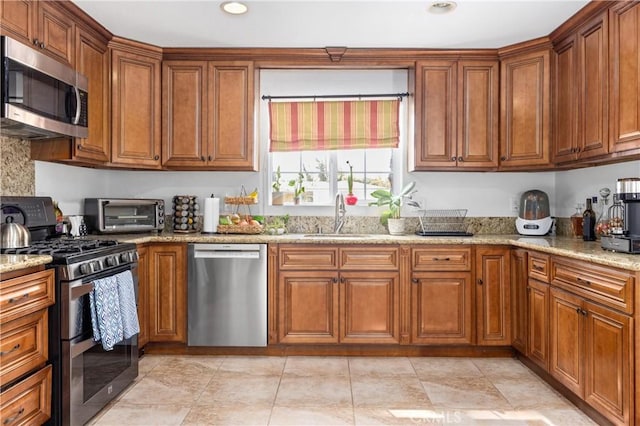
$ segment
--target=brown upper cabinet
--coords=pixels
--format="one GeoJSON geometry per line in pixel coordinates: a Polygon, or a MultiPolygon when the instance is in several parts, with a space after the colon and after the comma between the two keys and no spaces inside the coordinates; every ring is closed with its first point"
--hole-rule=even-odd
{"type": "Polygon", "coordinates": [[[163,61],[163,147],[162,165],[169,168],[219,170],[257,170],[257,151],[254,146],[254,70],[253,63],[248,61],[224,62],[188,61],[163,61]]]}
{"type": "Polygon", "coordinates": [[[0,1],[0,25],[2,29],[2,33],[33,47],[60,61],[69,65],[74,65],[74,38],[75,24],[71,16],[53,2],[41,1],[15,0],[17,1],[0,1]]]}
{"type": "Polygon", "coordinates": [[[602,156],[609,152],[608,145],[608,19],[606,11],[582,25],[572,34],[557,44],[555,58],[554,135],[553,158],[554,163],[562,163],[602,156]]]}
{"type": "Polygon", "coordinates": [[[495,169],[498,165],[498,129],[499,73],[498,60],[425,61],[419,61],[416,66],[415,111],[415,144],[413,156],[414,170],[450,169],[468,169],[477,170],[495,169]]]}
{"type": "Polygon", "coordinates": [[[609,10],[610,28],[609,70],[610,92],[610,109],[609,150],[613,153],[631,150],[635,153],[640,153],[640,106],[638,102],[640,95],[640,4],[636,2],[619,2],[609,10]]]}
{"type": "Polygon", "coordinates": [[[161,49],[146,45],[121,39],[110,41],[111,63],[111,102],[112,120],[111,133],[112,153],[111,164],[117,166],[155,169],[160,168],[161,138],[161,49]]]}
{"type": "Polygon", "coordinates": [[[536,169],[550,166],[550,156],[549,152],[550,142],[550,49],[544,45],[538,48],[501,59],[501,102],[500,165],[501,169],[517,168],[536,169]]]}
{"type": "Polygon", "coordinates": [[[76,30],[76,40],[75,44],[76,66],[77,70],[88,78],[88,126],[88,138],[76,138],[73,149],[75,159],[104,163],[110,161],[111,146],[109,132],[109,69],[107,40],[91,31],[78,26],[76,30]]]}

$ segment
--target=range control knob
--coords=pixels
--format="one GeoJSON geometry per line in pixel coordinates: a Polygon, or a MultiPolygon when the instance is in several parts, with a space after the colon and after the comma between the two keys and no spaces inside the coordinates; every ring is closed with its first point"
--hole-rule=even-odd
{"type": "Polygon", "coordinates": [[[82,264],[81,264],[79,269],[81,274],[88,274],[92,272],[91,269],[90,264],[88,263],[84,263],[82,264]]]}
{"type": "Polygon", "coordinates": [[[122,253],[120,257],[120,261],[123,263],[130,263],[134,261],[134,256],[132,252],[124,252],[126,253],[122,253]]]}
{"type": "Polygon", "coordinates": [[[108,266],[117,266],[119,262],[118,263],[118,258],[115,256],[110,256],[106,258],[105,261],[108,266]]]}
{"type": "Polygon", "coordinates": [[[98,261],[94,261],[90,263],[92,271],[95,272],[101,271],[102,270],[102,266],[100,262],[98,261]]]}

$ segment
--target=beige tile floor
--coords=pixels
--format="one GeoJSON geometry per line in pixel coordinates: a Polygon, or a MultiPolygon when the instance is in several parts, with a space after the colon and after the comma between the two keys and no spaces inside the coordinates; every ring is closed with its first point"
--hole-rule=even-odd
{"type": "Polygon", "coordinates": [[[130,387],[91,421],[91,425],[339,425],[511,425],[595,425],[591,420],[518,361],[510,358],[416,358],[307,357],[167,356],[147,355],[141,359],[139,377],[130,387]]]}

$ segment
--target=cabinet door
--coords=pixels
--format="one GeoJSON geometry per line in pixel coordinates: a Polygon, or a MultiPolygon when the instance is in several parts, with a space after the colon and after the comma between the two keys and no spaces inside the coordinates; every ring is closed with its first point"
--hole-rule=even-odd
{"type": "Polygon", "coordinates": [[[455,168],[457,163],[456,138],[456,102],[457,66],[455,61],[423,61],[416,64],[415,138],[413,166],[415,170],[428,170],[434,168],[455,168]]]}
{"type": "Polygon", "coordinates": [[[428,273],[413,273],[411,296],[411,340],[413,344],[473,344],[472,310],[473,310],[471,272],[428,272],[428,273]]]}
{"type": "Polygon", "coordinates": [[[610,133],[609,146],[610,152],[620,152],[639,148],[640,134],[640,105],[637,101],[640,97],[640,5],[636,2],[618,2],[609,11],[611,29],[609,71],[610,93],[610,133]]]}
{"type": "Polygon", "coordinates": [[[577,145],[577,133],[578,117],[576,85],[577,57],[576,36],[572,35],[558,44],[555,49],[554,60],[555,64],[554,95],[554,103],[555,113],[553,119],[553,162],[558,163],[573,161],[576,159],[577,145]]]}
{"type": "Polygon", "coordinates": [[[339,337],[339,288],[337,271],[281,271],[279,275],[278,297],[279,321],[279,343],[338,343],[339,337]]]}
{"type": "Polygon", "coordinates": [[[549,368],[549,285],[538,281],[530,279],[528,282],[528,291],[527,295],[528,301],[528,335],[527,356],[547,372],[549,368]]]}
{"type": "Polygon", "coordinates": [[[388,343],[399,344],[399,273],[378,271],[372,272],[349,272],[340,272],[340,343],[366,343],[379,344],[388,343]]]}
{"type": "Polygon", "coordinates": [[[608,20],[606,12],[580,28],[577,35],[578,57],[579,71],[578,104],[578,160],[608,154],[608,69],[608,20]]]}
{"type": "Polygon", "coordinates": [[[206,90],[207,62],[175,61],[164,61],[162,66],[163,70],[162,76],[163,80],[162,91],[163,101],[162,164],[169,167],[175,166],[194,167],[202,168],[207,165],[206,122],[206,90]]]}
{"type": "Polygon", "coordinates": [[[138,261],[138,303],[137,307],[140,329],[138,337],[138,344],[141,349],[143,347],[149,342],[149,263],[148,248],[145,246],[138,246],[137,250],[139,258],[138,261]]]}
{"type": "Polygon", "coordinates": [[[112,48],[111,56],[112,63],[112,163],[117,165],[132,166],[139,168],[160,168],[161,135],[160,116],[161,112],[160,91],[160,60],[112,48]]]}
{"type": "Polygon", "coordinates": [[[215,170],[240,170],[253,171],[257,170],[258,153],[254,146],[254,103],[255,99],[254,86],[254,67],[252,62],[209,62],[208,91],[208,142],[208,158],[209,166],[215,170]]]}
{"type": "Polygon", "coordinates": [[[586,317],[585,362],[586,362],[585,401],[602,413],[614,423],[630,424],[631,382],[633,351],[631,344],[633,336],[630,317],[589,302],[585,302],[586,317]]]}
{"type": "Polygon", "coordinates": [[[80,159],[93,160],[99,162],[106,162],[110,160],[111,147],[109,133],[109,70],[107,50],[107,43],[81,27],[77,27],[75,44],[76,52],[76,69],[88,78],[88,137],[83,139],[79,138],[75,140],[74,154],[75,158],[80,159]]]}
{"type": "Polygon", "coordinates": [[[149,260],[149,342],[172,342],[187,343],[187,303],[186,244],[157,244],[149,246],[148,252],[149,260]]]}
{"type": "Polygon", "coordinates": [[[511,253],[511,317],[512,339],[512,346],[517,350],[523,354],[527,354],[527,340],[528,336],[527,323],[527,312],[528,258],[526,250],[514,249],[511,253]]]}
{"type": "Polygon", "coordinates": [[[578,396],[583,397],[584,389],[584,310],[582,306],[583,299],[579,297],[555,288],[551,288],[550,293],[550,366],[549,370],[553,377],[563,384],[578,396]]]}
{"type": "Polygon", "coordinates": [[[34,10],[37,6],[37,2],[30,0],[15,0],[11,1],[0,1],[0,28],[2,35],[6,35],[26,44],[31,44],[34,31],[34,18],[35,14],[34,10]]]}
{"type": "Polygon", "coordinates": [[[56,2],[44,1],[38,1],[37,16],[37,26],[38,30],[36,35],[37,43],[41,50],[56,59],[69,65],[74,66],[74,44],[75,38],[74,34],[75,26],[73,19],[68,15],[62,11],[56,2]]]}
{"type": "Polygon", "coordinates": [[[457,168],[497,168],[499,152],[499,70],[498,61],[477,61],[466,60],[458,62],[458,76],[457,89],[458,93],[457,110],[457,168]]]}
{"type": "Polygon", "coordinates": [[[549,166],[550,120],[550,52],[545,48],[544,50],[518,55],[504,59],[501,64],[501,130],[500,141],[501,151],[500,164],[504,167],[516,167],[549,166]]]}
{"type": "Polygon", "coordinates": [[[511,345],[510,283],[510,248],[494,248],[476,248],[476,288],[477,344],[482,345],[511,345]]]}

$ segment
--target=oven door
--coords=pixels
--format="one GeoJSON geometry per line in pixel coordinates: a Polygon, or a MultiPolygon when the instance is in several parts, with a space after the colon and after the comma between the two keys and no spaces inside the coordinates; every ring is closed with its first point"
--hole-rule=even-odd
{"type": "Polygon", "coordinates": [[[89,300],[89,294],[93,289],[92,280],[109,276],[131,269],[133,274],[136,298],[138,294],[137,263],[112,270],[107,273],[96,274],[91,277],[62,284],[63,306],[68,305],[67,318],[62,318],[61,372],[63,395],[63,413],[62,424],[83,425],[133,382],[138,374],[138,350],[137,335],[116,344],[113,350],[105,351],[101,343],[93,340],[89,300]]]}

